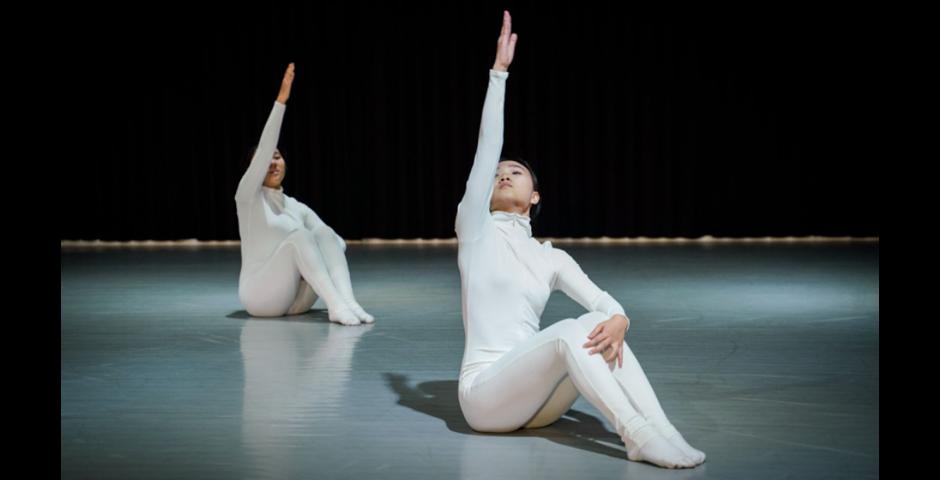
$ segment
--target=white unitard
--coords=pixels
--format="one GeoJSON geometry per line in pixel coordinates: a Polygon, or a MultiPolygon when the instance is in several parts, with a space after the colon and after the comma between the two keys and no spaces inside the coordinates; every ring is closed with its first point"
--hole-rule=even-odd
{"type": "Polygon", "coordinates": [[[273,189],[263,185],[276,147],[286,105],[275,102],[250,165],[240,182],[235,197],[241,243],[242,264],[239,280],[239,298],[249,313],[256,316],[276,316],[299,313],[308,310],[320,295],[331,312],[350,308],[354,302],[345,255],[346,244],[313,210],[283,192],[283,188],[273,189]]]}
{"type": "Polygon", "coordinates": [[[547,242],[540,243],[532,237],[528,216],[489,210],[502,144],[505,83],[509,73],[491,70],[481,123],[477,151],[462,200],[458,206],[455,227],[459,242],[458,263],[461,277],[462,311],[465,334],[465,349],[459,377],[459,403],[467,423],[477,431],[505,432],[524,427],[540,427],[554,422],[570,408],[580,392],[614,425],[630,452],[636,452],[656,434],[652,419],[666,418],[642,370],[629,348],[624,343],[623,368],[613,368],[599,354],[588,355],[589,349],[582,347],[594,326],[616,314],[625,314],[621,305],[589,279],[571,256],[547,242]],[[540,317],[553,289],[562,291],[590,312],[576,319],[564,319],[540,331],[540,317]]]}

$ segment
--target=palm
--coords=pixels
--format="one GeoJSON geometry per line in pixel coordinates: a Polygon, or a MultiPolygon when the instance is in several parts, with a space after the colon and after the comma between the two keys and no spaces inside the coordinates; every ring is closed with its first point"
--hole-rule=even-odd
{"type": "Polygon", "coordinates": [[[290,63],[287,68],[284,74],[281,85],[279,93],[278,98],[282,103],[286,101],[289,97],[294,77],[294,64],[290,63]]]}
{"type": "Polygon", "coordinates": [[[503,24],[497,44],[497,48],[496,59],[494,63],[494,70],[506,71],[513,60],[515,46],[518,38],[516,34],[512,33],[511,24],[511,17],[508,11],[504,11],[503,24]]]}

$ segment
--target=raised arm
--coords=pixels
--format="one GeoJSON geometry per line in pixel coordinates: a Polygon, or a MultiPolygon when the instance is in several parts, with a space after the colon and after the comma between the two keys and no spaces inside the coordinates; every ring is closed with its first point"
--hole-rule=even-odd
{"type": "Polygon", "coordinates": [[[511,18],[507,10],[504,14],[502,29],[497,44],[497,52],[493,67],[489,73],[489,82],[483,109],[476,153],[463,197],[458,207],[455,229],[459,240],[468,241],[477,238],[489,213],[489,204],[500,154],[502,149],[504,124],[503,113],[506,80],[508,76],[508,68],[512,61],[517,35],[511,32],[511,18]]]}
{"type": "Polygon", "coordinates": [[[278,142],[280,129],[287,101],[289,97],[294,74],[294,66],[292,62],[286,69],[276,101],[262,132],[261,138],[247,170],[239,182],[235,197],[237,203],[250,202],[255,199],[263,184],[278,142]]]}

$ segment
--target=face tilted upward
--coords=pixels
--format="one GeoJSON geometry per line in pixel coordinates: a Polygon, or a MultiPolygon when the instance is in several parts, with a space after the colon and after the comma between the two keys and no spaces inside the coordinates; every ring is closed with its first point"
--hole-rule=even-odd
{"type": "Polygon", "coordinates": [[[539,194],[534,188],[533,177],[527,168],[520,163],[512,160],[499,161],[490,207],[491,211],[502,211],[528,214],[529,209],[539,201],[539,194]]]}
{"type": "Polygon", "coordinates": [[[275,189],[280,187],[286,172],[286,164],[279,150],[276,150],[273,156],[266,176],[264,182],[264,186],[275,189]]]}

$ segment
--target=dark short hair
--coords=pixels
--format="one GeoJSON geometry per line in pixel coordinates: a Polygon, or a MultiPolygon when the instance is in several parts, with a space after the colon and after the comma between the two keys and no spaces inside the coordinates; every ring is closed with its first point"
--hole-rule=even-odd
{"type": "MultiPolygon", "coordinates": [[[[519,163],[525,167],[531,175],[533,182],[533,190],[538,192],[539,188],[538,180],[534,170],[529,163],[520,156],[516,155],[502,155],[499,162],[512,161],[519,163]]],[[[533,221],[537,217],[541,209],[542,203],[541,198],[540,201],[532,207],[530,216],[533,221]]]]}

